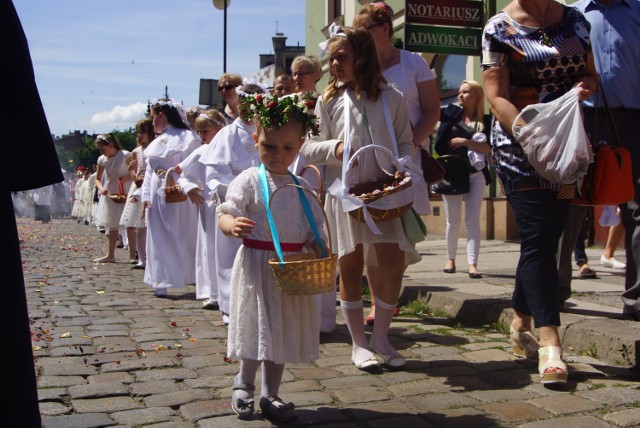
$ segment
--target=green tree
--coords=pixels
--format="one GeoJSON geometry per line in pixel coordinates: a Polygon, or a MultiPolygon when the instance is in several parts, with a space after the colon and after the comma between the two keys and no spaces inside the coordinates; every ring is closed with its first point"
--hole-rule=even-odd
{"type": "MultiPolygon", "coordinates": [[[[100,153],[95,144],[95,140],[98,134],[87,137],[83,146],[73,151],[69,151],[62,147],[56,146],[56,150],[61,164],[61,168],[68,170],[70,169],[74,171],[79,166],[83,166],[90,167],[96,163],[100,153]]],[[[136,145],[136,136],[134,127],[123,131],[117,131],[115,130],[111,132],[120,143],[124,150],[132,151],[136,145]]]]}

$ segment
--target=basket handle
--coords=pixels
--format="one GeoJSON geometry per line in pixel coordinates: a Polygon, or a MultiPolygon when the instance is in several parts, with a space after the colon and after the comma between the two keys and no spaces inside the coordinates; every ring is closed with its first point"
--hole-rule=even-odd
{"type": "Polygon", "coordinates": [[[176,174],[174,167],[170,167],[166,172],[165,177],[165,187],[169,187],[170,186],[175,185],[175,180],[172,174],[176,174]]]}
{"type": "Polygon", "coordinates": [[[298,174],[300,176],[302,176],[304,171],[308,169],[313,170],[317,176],[318,182],[318,191],[319,199],[322,206],[323,203],[324,193],[324,189],[323,187],[324,185],[321,172],[320,172],[319,168],[312,164],[308,164],[301,168],[298,174]]]}
{"type": "MultiPolygon", "coordinates": [[[[266,174],[263,163],[261,164],[258,171],[262,185],[265,198],[267,205],[267,214],[276,252],[281,261],[280,264],[284,264],[284,257],[281,250],[277,231],[270,207],[276,193],[281,189],[285,187],[297,187],[302,204],[305,209],[305,213],[314,233],[316,240],[323,250],[323,259],[326,255],[327,257],[323,243],[318,234],[312,214],[307,200],[302,191],[306,191],[311,194],[318,204],[320,205],[327,228],[329,228],[328,219],[316,195],[301,186],[295,176],[291,174],[293,179],[298,184],[289,184],[280,187],[275,190],[269,199],[269,191],[266,178],[266,174]]],[[[332,245],[331,236],[328,230],[329,248],[329,255],[332,254],[332,245]]]]}
{"type": "Polygon", "coordinates": [[[351,169],[359,154],[363,153],[364,151],[371,150],[378,150],[388,155],[393,164],[398,171],[404,171],[405,169],[392,152],[387,148],[383,146],[375,145],[367,145],[362,147],[355,151],[349,160],[347,165],[347,169],[351,169]]]}

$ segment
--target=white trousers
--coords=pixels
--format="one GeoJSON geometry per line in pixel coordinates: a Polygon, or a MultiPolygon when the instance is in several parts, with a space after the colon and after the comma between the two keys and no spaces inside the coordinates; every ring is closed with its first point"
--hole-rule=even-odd
{"type": "Polygon", "coordinates": [[[464,200],[465,212],[465,223],[467,239],[467,259],[469,265],[477,265],[481,237],[480,224],[480,210],[486,184],[484,176],[481,172],[477,172],[470,175],[470,189],[469,193],[457,195],[442,195],[445,209],[446,219],[446,238],[448,259],[455,260],[457,251],[462,215],[462,203],[464,200]]]}

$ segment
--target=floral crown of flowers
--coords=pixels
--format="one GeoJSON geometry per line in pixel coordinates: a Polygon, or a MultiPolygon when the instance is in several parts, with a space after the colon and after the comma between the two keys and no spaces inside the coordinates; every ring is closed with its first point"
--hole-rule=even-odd
{"type": "Polygon", "coordinates": [[[306,131],[314,135],[319,135],[319,127],[317,117],[314,112],[316,99],[310,91],[299,96],[296,94],[279,97],[268,94],[260,94],[240,96],[240,108],[242,118],[247,121],[252,121],[257,115],[262,126],[266,129],[278,128],[287,123],[293,117],[301,122],[304,126],[306,131]]]}

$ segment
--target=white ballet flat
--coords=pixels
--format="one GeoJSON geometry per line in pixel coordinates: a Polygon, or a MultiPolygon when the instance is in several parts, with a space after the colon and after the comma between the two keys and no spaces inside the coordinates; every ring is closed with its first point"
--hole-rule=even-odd
{"type": "Polygon", "coordinates": [[[375,344],[373,340],[370,340],[369,344],[372,351],[379,355],[383,358],[384,365],[393,368],[398,368],[402,367],[406,364],[406,360],[402,355],[397,352],[391,355],[386,355],[379,351],[375,344]]]}
{"type": "Polygon", "coordinates": [[[380,369],[380,364],[378,360],[371,353],[369,357],[359,360],[357,360],[354,353],[352,351],[352,361],[357,368],[364,371],[371,371],[380,369]]]}

